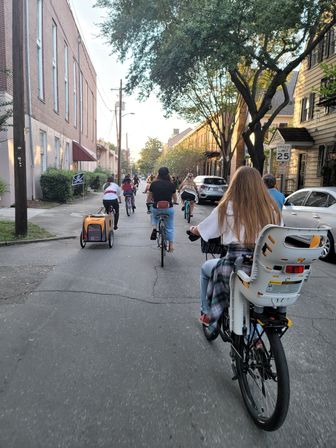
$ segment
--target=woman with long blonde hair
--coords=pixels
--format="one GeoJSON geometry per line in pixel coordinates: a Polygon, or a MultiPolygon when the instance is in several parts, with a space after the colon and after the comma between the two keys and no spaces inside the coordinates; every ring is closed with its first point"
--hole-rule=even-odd
{"type": "Polygon", "coordinates": [[[240,167],[234,174],[227,190],[220,202],[210,215],[197,226],[190,227],[190,231],[195,235],[199,235],[206,241],[212,238],[221,237],[222,244],[229,247],[226,255],[222,260],[214,259],[206,261],[202,266],[200,280],[201,322],[206,325],[218,319],[224,307],[228,306],[230,290],[229,285],[230,275],[233,270],[235,261],[241,255],[253,255],[254,246],[260,232],[267,224],[273,224],[280,225],[282,220],[280,212],[275,201],[269,194],[260,174],[255,168],[247,167],[240,167]],[[207,297],[207,287],[213,271],[217,267],[221,270],[222,296],[220,307],[217,301],[209,303],[213,297],[207,297]]]}
{"type": "Polygon", "coordinates": [[[182,209],[183,212],[184,208],[184,204],[186,200],[190,200],[190,214],[191,218],[193,215],[193,211],[197,197],[197,187],[193,179],[194,179],[193,175],[192,173],[188,173],[186,177],[181,184],[178,191],[180,193],[180,197],[183,204],[182,209]]]}

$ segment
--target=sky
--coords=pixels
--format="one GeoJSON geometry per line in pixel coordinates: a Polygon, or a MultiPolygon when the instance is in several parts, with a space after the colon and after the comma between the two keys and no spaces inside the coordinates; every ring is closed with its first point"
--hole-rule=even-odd
{"type": "MultiPolygon", "coordinates": [[[[122,78],[123,86],[126,82],[127,67],[118,62],[116,56],[111,54],[111,50],[99,35],[99,29],[97,25],[104,15],[104,10],[100,8],[93,8],[95,0],[70,0],[70,4],[86,47],[96,71],[97,77],[97,137],[116,144],[116,125],[114,115],[115,104],[118,100],[118,90],[113,91],[110,89],[118,89],[122,78]]],[[[126,133],[128,138],[128,146],[131,152],[131,157],[136,161],[149,136],[158,138],[162,143],[166,143],[173,133],[173,129],[177,129],[181,132],[187,128],[194,126],[176,116],[166,120],[160,102],[153,96],[144,102],[139,102],[135,95],[122,97],[125,104],[124,116],[122,120],[122,147],[126,148],[126,133]]]]}

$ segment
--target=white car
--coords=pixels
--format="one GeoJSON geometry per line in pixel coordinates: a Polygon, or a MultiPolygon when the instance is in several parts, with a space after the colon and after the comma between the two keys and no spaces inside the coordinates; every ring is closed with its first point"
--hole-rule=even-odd
{"type": "Polygon", "coordinates": [[[198,176],[193,179],[196,185],[198,190],[199,202],[207,200],[213,201],[219,201],[222,197],[228,186],[223,178],[218,176],[211,176],[201,175],[203,176],[198,176]]]}
{"type": "Polygon", "coordinates": [[[336,187],[312,187],[299,190],[287,197],[283,209],[283,217],[285,225],[289,227],[293,227],[310,228],[314,227],[327,226],[331,228],[328,234],[327,240],[320,258],[325,260],[335,258],[336,248],[336,187]]]}

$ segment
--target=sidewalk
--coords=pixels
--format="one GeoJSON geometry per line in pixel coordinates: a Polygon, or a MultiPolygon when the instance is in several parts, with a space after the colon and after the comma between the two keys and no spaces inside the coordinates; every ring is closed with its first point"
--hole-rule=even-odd
{"type": "MultiPolygon", "coordinates": [[[[79,237],[83,216],[90,213],[96,213],[102,204],[102,193],[90,193],[90,196],[86,197],[84,199],[78,199],[71,203],[61,204],[55,207],[47,209],[28,208],[28,218],[29,222],[36,224],[55,235],[55,239],[62,239],[79,237]]],[[[11,208],[0,208],[0,220],[15,220],[15,208],[9,207],[11,208]]],[[[2,242],[0,245],[17,244],[26,244],[29,242],[36,242],[40,240],[26,241],[2,242]]]]}

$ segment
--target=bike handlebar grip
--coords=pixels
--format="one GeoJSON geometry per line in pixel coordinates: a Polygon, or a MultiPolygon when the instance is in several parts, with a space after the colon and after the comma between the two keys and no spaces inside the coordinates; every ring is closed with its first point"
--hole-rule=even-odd
{"type": "Polygon", "coordinates": [[[195,241],[199,239],[201,237],[199,236],[194,234],[189,230],[186,231],[186,232],[190,241],[195,241]]]}

